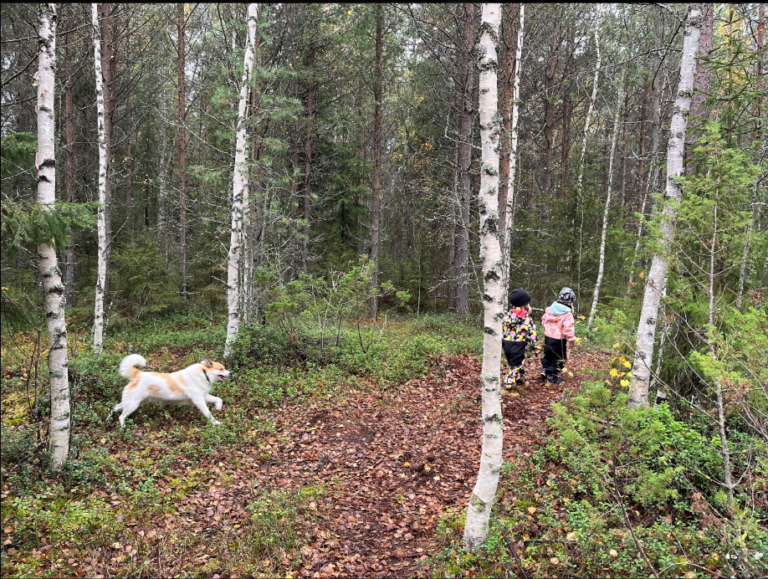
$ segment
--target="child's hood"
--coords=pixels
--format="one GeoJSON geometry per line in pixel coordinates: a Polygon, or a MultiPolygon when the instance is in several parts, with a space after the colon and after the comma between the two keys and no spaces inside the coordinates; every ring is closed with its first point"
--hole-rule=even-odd
{"type": "Polygon", "coordinates": [[[556,301],[546,310],[553,316],[558,316],[566,314],[571,313],[571,308],[556,301]]]}

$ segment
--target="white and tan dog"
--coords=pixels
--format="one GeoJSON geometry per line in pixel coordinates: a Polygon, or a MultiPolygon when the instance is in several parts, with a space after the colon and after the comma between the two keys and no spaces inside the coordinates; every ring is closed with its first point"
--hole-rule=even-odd
{"type": "Polygon", "coordinates": [[[220,423],[212,417],[206,403],[213,403],[216,410],[222,410],[222,399],[209,394],[211,387],[217,382],[226,378],[231,374],[221,364],[207,360],[170,374],[140,371],[136,366],[146,367],[147,361],[140,355],[132,354],[122,360],[119,367],[120,374],[131,381],[123,390],[121,403],[115,406],[113,413],[122,410],[119,420],[122,428],[126,418],[131,414],[145,401],[159,404],[182,405],[194,404],[215,426],[220,423]]]}

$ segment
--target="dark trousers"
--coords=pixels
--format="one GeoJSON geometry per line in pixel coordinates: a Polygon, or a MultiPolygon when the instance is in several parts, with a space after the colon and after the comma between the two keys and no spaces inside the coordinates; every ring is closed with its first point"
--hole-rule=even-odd
{"type": "Polygon", "coordinates": [[[567,361],[567,339],[556,339],[545,336],[545,344],[541,360],[542,366],[542,370],[545,374],[552,375],[558,375],[565,365],[567,361]]]}
{"type": "Polygon", "coordinates": [[[525,356],[525,351],[527,344],[525,341],[519,342],[502,340],[502,345],[509,367],[507,376],[504,382],[506,387],[513,385],[516,380],[525,380],[525,374],[524,364],[525,356]]]}

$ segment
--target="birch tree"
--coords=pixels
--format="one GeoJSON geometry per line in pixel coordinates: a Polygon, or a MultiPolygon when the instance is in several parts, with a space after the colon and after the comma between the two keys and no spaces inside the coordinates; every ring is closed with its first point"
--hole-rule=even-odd
{"type": "Polygon", "coordinates": [[[608,218],[612,194],[612,187],[614,160],[615,151],[619,129],[621,103],[623,98],[624,87],[623,89],[624,75],[622,73],[622,79],[619,88],[614,119],[614,123],[610,154],[606,201],[603,218],[599,259],[598,275],[594,289],[592,303],[587,328],[590,330],[595,317],[599,296],[600,289],[603,278],[605,262],[605,253],[608,222],[608,218]]]}
{"type": "Polygon", "coordinates": [[[504,261],[505,287],[508,282],[511,256],[511,244],[514,221],[515,187],[514,187],[517,163],[518,130],[520,87],[520,77],[522,58],[522,49],[524,34],[524,4],[520,3],[519,7],[520,19],[517,38],[515,62],[515,72],[513,94],[510,145],[509,175],[508,179],[506,205],[505,211],[507,218],[501,225],[503,234],[502,243],[504,261]]]}
{"type": "Polygon", "coordinates": [[[485,283],[483,299],[484,311],[484,343],[482,373],[482,404],[483,438],[478,478],[468,507],[463,541],[469,551],[476,551],[483,545],[487,536],[489,519],[497,488],[502,463],[503,429],[500,382],[501,325],[504,313],[504,285],[503,281],[498,199],[499,169],[499,131],[497,115],[498,100],[497,79],[497,48],[501,9],[500,4],[483,4],[480,46],[479,110],[482,150],[481,184],[479,198],[481,253],[483,277],[485,283]]]}
{"type": "MultiPolygon", "coordinates": [[[[594,107],[597,95],[599,77],[601,65],[601,56],[599,42],[599,29],[597,26],[594,34],[597,58],[592,93],[586,116],[583,134],[582,145],[580,156],[577,183],[577,203],[580,213],[579,242],[577,264],[577,290],[580,294],[581,273],[582,265],[583,243],[584,202],[583,195],[583,179],[585,167],[585,159],[588,135],[591,117],[594,107]]],[[[598,14],[598,24],[599,22],[599,12],[598,14]]]]}
{"type": "Polygon", "coordinates": [[[98,3],[92,3],[92,34],[94,49],[95,78],[99,159],[98,180],[98,191],[99,205],[97,217],[97,235],[98,239],[97,260],[97,274],[95,291],[93,348],[97,355],[101,354],[103,348],[104,308],[104,296],[106,281],[108,243],[106,222],[107,218],[107,145],[101,52],[101,45],[98,3]]]}
{"type": "Polygon", "coordinates": [[[682,197],[682,189],[677,179],[682,176],[686,127],[691,100],[702,17],[701,3],[690,3],[688,9],[680,72],[680,78],[671,122],[667,153],[667,173],[659,249],[654,255],[646,281],[643,301],[636,339],[635,355],[629,389],[628,408],[647,406],[649,385],[654,349],[658,311],[664,288],[668,265],[667,254],[674,240],[674,224],[678,205],[682,197]]]}
{"type": "Polygon", "coordinates": [[[251,85],[258,10],[258,4],[252,2],[248,7],[248,35],[244,57],[244,68],[239,99],[233,186],[231,235],[228,262],[228,284],[227,288],[228,318],[227,334],[224,356],[229,356],[239,328],[240,320],[240,294],[242,285],[240,279],[241,251],[246,229],[244,225],[244,212],[249,203],[248,170],[248,129],[250,125],[248,118],[249,89],[251,85]]]}
{"type": "MultiPolygon", "coordinates": [[[[51,397],[51,413],[49,433],[49,447],[54,472],[63,468],[68,456],[70,432],[70,409],[68,379],[67,334],[63,297],[65,291],[52,239],[47,243],[40,243],[37,248],[39,269],[45,294],[45,317],[47,321],[49,355],[48,360],[51,397]]],[[[37,176],[37,201],[46,211],[53,211],[55,203],[55,133],[54,100],[56,60],[57,5],[50,3],[41,3],[38,7],[39,44],[38,57],[37,114],[38,125],[37,129],[38,149],[36,158],[37,176]]]]}

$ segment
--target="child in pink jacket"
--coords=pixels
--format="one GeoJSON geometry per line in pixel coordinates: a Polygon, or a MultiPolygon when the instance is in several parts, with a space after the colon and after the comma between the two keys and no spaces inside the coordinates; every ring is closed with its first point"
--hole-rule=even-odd
{"type": "Polygon", "coordinates": [[[558,300],[548,307],[542,319],[545,336],[545,344],[542,359],[542,376],[547,382],[556,384],[565,381],[558,376],[564,367],[567,360],[570,348],[575,341],[574,317],[572,311],[572,306],[575,300],[575,294],[571,288],[565,287],[560,291],[558,300]]]}

